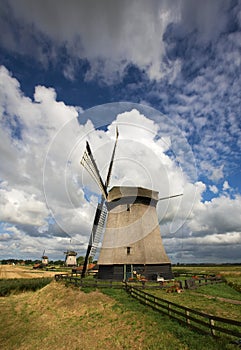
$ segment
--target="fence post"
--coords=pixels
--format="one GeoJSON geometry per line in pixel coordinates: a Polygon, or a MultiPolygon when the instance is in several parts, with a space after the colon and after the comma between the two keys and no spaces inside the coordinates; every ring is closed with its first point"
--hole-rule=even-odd
{"type": "Polygon", "coordinates": [[[168,303],[168,315],[171,315],[171,305],[172,304],[168,303]]]}
{"type": "Polygon", "coordinates": [[[190,321],[189,316],[190,314],[188,310],[185,311],[186,317],[186,322],[189,326],[190,325],[190,321]]]}
{"type": "Polygon", "coordinates": [[[210,322],[210,326],[211,334],[213,336],[215,336],[215,329],[213,327],[215,324],[214,320],[210,318],[209,322],[210,320],[209,324],[210,322]]]}

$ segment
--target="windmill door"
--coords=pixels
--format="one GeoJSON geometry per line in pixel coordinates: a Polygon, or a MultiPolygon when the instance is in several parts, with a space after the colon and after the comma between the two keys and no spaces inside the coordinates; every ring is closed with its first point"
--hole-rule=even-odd
{"type": "Polygon", "coordinates": [[[133,277],[133,265],[127,264],[129,265],[124,265],[124,280],[126,280],[127,282],[128,279],[133,277]]]}

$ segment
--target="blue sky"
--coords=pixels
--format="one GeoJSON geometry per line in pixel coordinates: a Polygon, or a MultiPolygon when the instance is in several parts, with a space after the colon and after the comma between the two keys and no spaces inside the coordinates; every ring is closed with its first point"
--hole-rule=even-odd
{"type": "Polygon", "coordinates": [[[218,0],[197,2],[193,0],[173,1],[57,1],[3,0],[0,5],[0,111],[1,115],[0,216],[0,258],[39,258],[44,249],[51,259],[64,258],[63,252],[69,247],[84,255],[99,192],[93,182],[79,165],[86,139],[91,143],[99,166],[104,177],[114,140],[115,125],[119,125],[120,135],[112,185],[117,184],[148,186],[159,191],[161,197],[182,190],[184,197],[158,205],[158,213],[164,245],[172,262],[241,262],[241,167],[240,163],[241,101],[241,1],[218,0]]]}

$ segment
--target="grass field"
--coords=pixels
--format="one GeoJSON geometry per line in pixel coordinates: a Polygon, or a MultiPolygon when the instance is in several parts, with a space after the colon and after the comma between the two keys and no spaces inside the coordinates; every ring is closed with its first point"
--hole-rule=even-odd
{"type": "Polygon", "coordinates": [[[216,274],[214,275],[220,274],[229,281],[234,281],[241,284],[241,265],[235,265],[227,266],[223,265],[223,266],[183,266],[178,267],[178,266],[173,267],[173,271],[175,272],[184,273],[190,273],[194,275],[199,274],[203,274],[207,275],[216,274]]]}
{"type": "MultiPolygon", "coordinates": [[[[86,293],[76,288],[66,288],[64,284],[53,281],[42,289],[35,292],[27,292],[0,298],[0,336],[1,350],[36,350],[40,349],[51,350],[63,349],[84,350],[88,349],[101,350],[117,349],[164,350],[207,350],[232,350],[238,347],[226,341],[221,341],[197,333],[142,305],[132,298],[124,290],[107,289],[102,292],[97,290],[86,293]]],[[[206,286],[194,291],[195,296],[187,291],[181,294],[165,294],[165,298],[171,298],[177,302],[187,304],[188,301],[197,307],[210,309],[212,303],[217,307],[218,303],[217,299],[211,300],[201,295],[205,293],[216,298],[215,294],[224,295],[229,298],[239,300],[240,296],[231,290],[220,290],[206,286]],[[199,297],[199,301],[195,304],[199,297]]],[[[238,317],[241,308],[237,305],[231,310],[231,303],[227,308],[234,317],[238,317]]],[[[216,309],[212,311],[220,313],[220,309],[216,309]]]]}
{"type": "Polygon", "coordinates": [[[173,267],[173,272],[175,273],[179,273],[180,275],[180,279],[184,279],[185,273],[190,274],[197,275],[201,274],[206,275],[215,275],[220,274],[228,283],[228,284],[241,293],[241,265],[233,265],[227,266],[224,265],[220,266],[187,266],[173,267]]]}

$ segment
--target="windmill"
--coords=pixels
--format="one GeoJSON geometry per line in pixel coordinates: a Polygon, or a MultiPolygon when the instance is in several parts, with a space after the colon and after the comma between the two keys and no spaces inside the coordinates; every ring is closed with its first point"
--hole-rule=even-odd
{"type": "Polygon", "coordinates": [[[68,268],[69,267],[77,266],[77,261],[76,257],[77,253],[75,251],[67,250],[67,251],[63,253],[67,256],[65,256],[65,264],[68,268]]]}
{"type": "MultiPolygon", "coordinates": [[[[65,253],[64,251],[65,257],[65,266],[70,267],[72,267],[77,266],[77,258],[76,260],[77,253],[74,251],[70,249],[68,249],[65,253]]],[[[71,238],[70,240],[70,246],[71,244],[71,238]]]]}
{"type": "Polygon", "coordinates": [[[48,264],[48,256],[45,255],[45,251],[44,249],[42,256],[42,262],[41,260],[42,266],[47,266],[48,264]]]}
{"type": "Polygon", "coordinates": [[[166,253],[162,242],[156,208],[157,202],[160,200],[180,196],[176,195],[162,198],[158,198],[158,192],[146,188],[138,187],[117,186],[112,188],[108,191],[118,138],[118,129],[116,129],[116,138],[105,183],[103,182],[88,142],[86,144],[86,149],[81,160],[82,165],[94,179],[99,186],[102,194],[100,202],[97,207],[82,272],[82,277],[86,276],[85,275],[88,263],[89,257],[94,255],[98,246],[103,230],[104,236],[98,260],[99,271],[98,272],[98,278],[103,279],[126,280],[134,276],[144,276],[148,279],[157,279],[158,275],[168,280],[172,278],[171,263],[166,253]]]}

